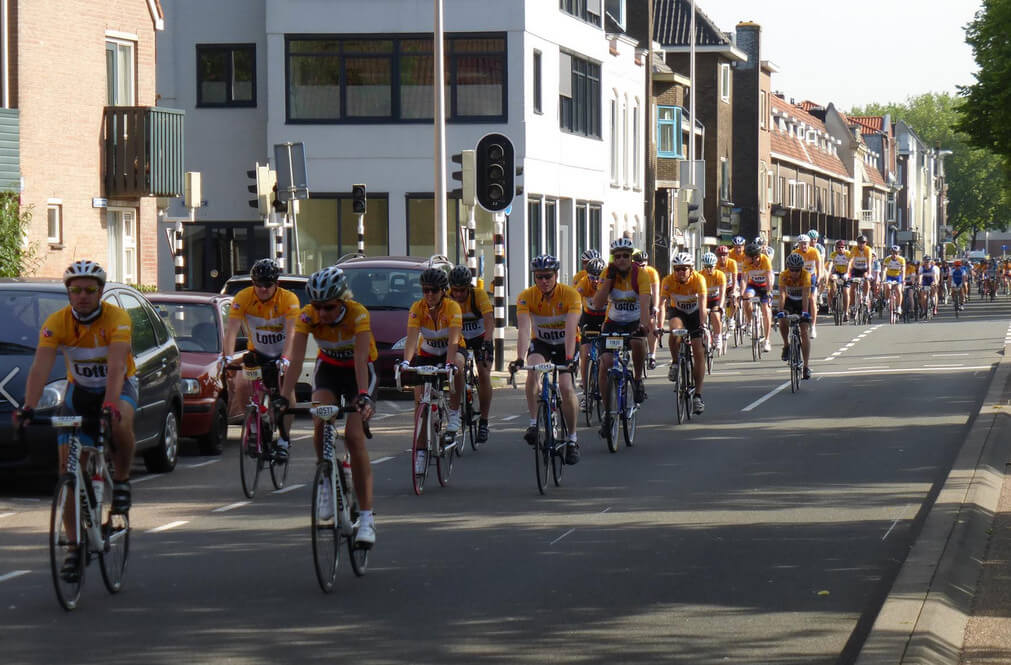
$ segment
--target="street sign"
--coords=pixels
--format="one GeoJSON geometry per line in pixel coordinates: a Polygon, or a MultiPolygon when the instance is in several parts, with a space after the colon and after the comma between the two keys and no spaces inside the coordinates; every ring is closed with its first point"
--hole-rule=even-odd
{"type": "Polygon", "coordinates": [[[92,202],[92,208],[108,208],[108,202],[107,198],[99,197],[93,197],[92,202]]]}

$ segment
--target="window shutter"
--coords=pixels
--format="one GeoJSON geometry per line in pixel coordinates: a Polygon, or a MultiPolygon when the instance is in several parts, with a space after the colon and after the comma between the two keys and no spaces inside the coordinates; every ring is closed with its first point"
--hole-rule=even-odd
{"type": "Polygon", "coordinates": [[[571,55],[560,51],[559,58],[559,95],[572,99],[572,62],[571,55]]]}

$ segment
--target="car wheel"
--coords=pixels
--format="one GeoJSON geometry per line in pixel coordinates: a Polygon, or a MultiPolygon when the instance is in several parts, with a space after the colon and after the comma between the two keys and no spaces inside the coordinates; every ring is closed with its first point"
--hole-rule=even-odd
{"type": "Polygon", "coordinates": [[[228,422],[227,405],[225,401],[219,397],[214,405],[213,417],[209,431],[198,439],[199,450],[202,455],[220,455],[223,451],[224,443],[226,442],[228,433],[228,422]]]}
{"type": "Polygon", "coordinates": [[[144,455],[145,466],[150,473],[162,473],[172,471],[176,465],[178,453],[178,425],[176,411],[170,408],[166,413],[161,436],[158,446],[144,455]]]}

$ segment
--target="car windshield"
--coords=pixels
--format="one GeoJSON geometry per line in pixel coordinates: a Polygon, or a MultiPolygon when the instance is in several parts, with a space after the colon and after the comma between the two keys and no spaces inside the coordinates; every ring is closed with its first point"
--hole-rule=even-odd
{"type": "Polygon", "coordinates": [[[175,338],[180,351],[191,352],[221,353],[221,347],[219,332],[220,311],[211,304],[154,302],[153,305],[169,328],[175,338]]]}
{"type": "Polygon", "coordinates": [[[4,322],[0,329],[0,353],[34,353],[42,325],[49,315],[68,305],[66,293],[49,291],[32,291],[20,289],[0,290],[0,321],[4,322]]]}
{"type": "Polygon", "coordinates": [[[370,310],[382,309],[391,310],[408,310],[416,301],[421,299],[422,293],[419,278],[422,271],[418,269],[362,267],[346,266],[340,266],[347,275],[354,299],[370,310]]]}

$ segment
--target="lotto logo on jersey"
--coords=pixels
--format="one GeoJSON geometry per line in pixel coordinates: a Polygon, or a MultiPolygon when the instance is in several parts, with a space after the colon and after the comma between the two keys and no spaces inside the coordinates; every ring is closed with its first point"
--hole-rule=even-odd
{"type": "Polygon", "coordinates": [[[303,323],[310,324],[312,323],[311,318],[308,314],[304,313],[302,313],[300,317],[300,319],[303,323]]]}
{"type": "Polygon", "coordinates": [[[231,309],[236,310],[237,310],[241,309],[241,305],[238,301],[234,301],[231,305],[231,309]]]}
{"type": "Polygon", "coordinates": [[[48,338],[53,336],[53,331],[46,327],[43,327],[42,332],[42,336],[48,338]]]}

